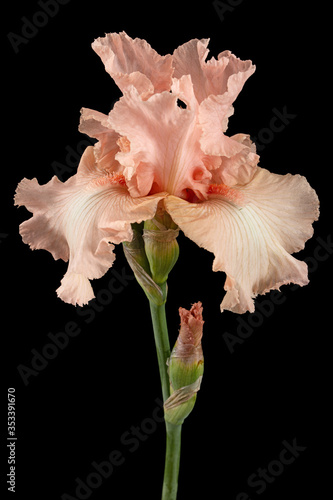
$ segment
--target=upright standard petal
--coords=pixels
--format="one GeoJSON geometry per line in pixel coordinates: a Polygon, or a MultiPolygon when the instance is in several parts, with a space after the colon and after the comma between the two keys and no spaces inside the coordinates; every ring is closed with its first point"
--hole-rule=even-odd
{"type": "Polygon", "coordinates": [[[94,41],[92,46],[95,51],[101,58],[106,70],[114,80],[123,93],[132,85],[136,88],[142,98],[147,99],[152,95],[163,91],[170,90],[173,70],[172,65],[172,59],[171,55],[161,56],[144,40],[138,38],[132,39],[125,32],[108,34],[103,38],[99,38],[94,41]]]}
{"type": "Polygon", "coordinates": [[[189,238],[199,245],[215,254],[213,271],[224,271],[227,275],[225,286],[226,294],[221,305],[221,310],[226,309],[237,313],[254,312],[253,299],[258,295],[292,282],[302,286],[308,283],[306,264],[289,255],[304,248],[304,244],[313,234],[312,224],[319,214],[319,204],[317,196],[304,177],[297,175],[276,175],[258,167],[251,182],[244,186],[211,186],[208,200],[201,203],[192,204],[175,197],[169,197],[164,201],[166,208],[174,220],[189,238]]]}
{"type": "Polygon", "coordinates": [[[24,242],[29,244],[32,249],[45,249],[52,253],[54,258],[69,261],[68,269],[57,292],[64,301],[74,304],[83,305],[93,298],[94,294],[89,280],[103,276],[112,265],[115,258],[113,251],[114,245],[123,241],[130,241],[132,237],[131,223],[145,220],[153,217],[159,200],[163,198],[163,194],[134,200],[129,194],[123,176],[119,174],[110,175],[106,174],[102,175],[96,164],[93,147],[88,147],[82,156],[77,174],[62,184],[55,176],[47,184],[40,186],[36,179],[23,179],[18,186],[15,198],[16,205],[25,205],[27,209],[33,213],[33,217],[20,225],[20,232],[24,242]]]}
{"type": "Polygon", "coordinates": [[[129,141],[129,147],[116,156],[117,160],[125,167],[124,172],[129,189],[133,196],[143,196],[153,192],[166,191],[177,196],[186,197],[186,189],[192,190],[199,199],[203,198],[207,188],[207,183],[211,176],[207,166],[208,159],[201,149],[199,140],[201,134],[201,130],[197,122],[196,110],[180,107],[177,102],[178,95],[167,92],[156,94],[146,101],[142,101],[136,90],[132,88],[115,105],[109,116],[110,126],[129,141]]]}
{"type": "Polygon", "coordinates": [[[228,117],[232,114],[233,108],[230,106],[226,94],[216,96],[211,96],[201,103],[199,110],[199,115],[198,119],[202,129],[202,133],[200,141],[202,150],[209,155],[221,156],[229,158],[239,153],[245,148],[244,144],[233,137],[228,137],[223,133],[227,130],[228,122],[228,117]]]}
{"type": "Polygon", "coordinates": [[[179,79],[184,75],[191,75],[194,87],[194,92],[199,103],[206,99],[209,95],[215,95],[228,94],[225,99],[229,108],[238,95],[247,79],[255,71],[255,67],[250,60],[243,61],[234,56],[230,51],[225,51],[219,54],[218,59],[212,58],[206,62],[209,51],[207,47],[210,39],[197,40],[199,39],[193,39],[177,48],[174,52],[173,56],[174,72],[174,77],[179,79]]]}
{"type": "Polygon", "coordinates": [[[120,136],[109,126],[108,119],[108,115],[99,112],[88,108],[82,108],[79,127],[79,131],[86,134],[90,137],[98,139],[98,143],[94,147],[95,156],[97,161],[97,167],[103,169],[109,173],[114,172],[122,173],[123,168],[115,158],[115,156],[120,150],[118,142],[120,136]]]}

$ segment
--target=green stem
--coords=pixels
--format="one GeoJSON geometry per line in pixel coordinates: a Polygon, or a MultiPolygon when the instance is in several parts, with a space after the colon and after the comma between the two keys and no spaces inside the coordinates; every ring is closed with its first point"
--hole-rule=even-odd
{"type": "MultiPolygon", "coordinates": [[[[181,425],[172,425],[166,421],[166,450],[162,500],[176,500],[177,496],[180,456],[181,442],[181,425]]],[[[162,388],[163,400],[165,401],[170,395],[170,384],[167,367],[167,360],[170,355],[170,349],[165,310],[165,304],[158,306],[151,302],[150,307],[154,333],[159,368],[162,388]]]]}
{"type": "Polygon", "coordinates": [[[181,445],[181,433],[182,425],[174,425],[166,422],[167,440],[165,463],[164,478],[162,496],[162,500],[176,500],[177,496],[180,457],[181,445]]]}
{"type": "Polygon", "coordinates": [[[167,326],[165,308],[165,304],[161,305],[156,305],[150,301],[150,307],[154,333],[155,342],[157,353],[158,363],[162,388],[163,399],[164,401],[170,396],[170,385],[167,367],[167,360],[170,356],[170,347],[167,326]]]}

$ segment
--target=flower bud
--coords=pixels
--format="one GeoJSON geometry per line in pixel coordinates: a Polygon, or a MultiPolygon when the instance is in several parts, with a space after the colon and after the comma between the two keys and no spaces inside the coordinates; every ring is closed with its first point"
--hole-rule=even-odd
{"type": "Polygon", "coordinates": [[[181,321],[181,325],[178,338],[172,351],[168,362],[169,368],[170,390],[170,397],[166,400],[164,405],[165,415],[165,420],[175,425],[180,425],[192,410],[196,400],[197,393],[200,388],[204,367],[204,361],[201,341],[203,332],[202,305],[199,301],[191,307],[190,311],[180,308],[179,310],[181,321]]]}
{"type": "Polygon", "coordinates": [[[179,247],[176,239],[179,233],[179,230],[168,214],[165,212],[161,214],[156,215],[154,219],[146,221],[144,225],[143,237],[144,241],[146,255],[148,260],[152,277],[155,282],[160,285],[167,281],[169,273],[174,266],[179,256],[179,247]]]}

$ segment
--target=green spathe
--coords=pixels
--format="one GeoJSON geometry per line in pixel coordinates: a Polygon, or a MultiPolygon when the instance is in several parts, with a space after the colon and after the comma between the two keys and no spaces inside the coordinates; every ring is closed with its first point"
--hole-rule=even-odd
{"type": "Polygon", "coordinates": [[[133,271],[138,282],[144,291],[149,301],[158,306],[162,305],[166,302],[167,294],[167,281],[168,275],[176,263],[179,255],[179,247],[176,239],[179,233],[178,229],[168,214],[162,210],[152,219],[140,224],[132,224],[133,237],[131,241],[123,243],[124,254],[129,264],[133,271]]]}
{"type": "Polygon", "coordinates": [[[131,242],[124,242],[123,245],[124,253],[127,260],[135,275],[136,279],[144,291],[149,301],[154,303],[156,305],[161,305],[165,303],[167,294],[166,285],[164,287],[160,287],[152,278],[149,264],[145,250],[144,240],[142,236],[143,224],[132,224],[133,237],[131,242]]]}

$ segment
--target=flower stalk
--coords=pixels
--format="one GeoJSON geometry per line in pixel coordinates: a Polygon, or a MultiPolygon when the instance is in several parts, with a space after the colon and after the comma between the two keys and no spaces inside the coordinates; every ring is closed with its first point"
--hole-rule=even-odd
{"type": "MultiPolygon", "coordinates": [[[[165,310],[165,305],[167,293],[167,280],[169,273],[178,259],[179,249],[177,241],[178,231],[168,214],[162,215],[144,223],[143,239],[144,243],[144,249],[149,265],[150,275],[153,282],[162,290],[164,301],[160,304],[149,298],[151,315],[162,389],[163,401],[167,401],[170,396],[170,382],[168,370],[168,362],[170,355],[170,347],[165,310]]],[[[166,445],[165,464],[162,494],[162,500],[176,500],[177,496],[181,446],[181,425],[174,425],[166,421],[166,445]]]]}
{"type": "Polygon", "coordinates": [[[174,425],[166,422],[166,433],[167,437],[166,442],[166,449],[165,462],[164,477],[162,493],[162,500],[177,500],[178,482],[180,461],[181,445],[181,437],[182,425],[174,425]]]}
{"type": "MultiPolygon", "coordinates": [[[[176,353],[174,348],[171,355],[167,325],[165,307],[167,296],[167,279],[179,256],[179,247],[176,239],[179,231],[169,215],[160,207],[154,219],[148,220],[141,224],[132,224],[133,236],[132,241],[123,243],[124,252],[138,282],[143,289],[149,301],[163,397],[164,403],[169,402],[173,408],[169,410],[169,419],[165,407],[166,444],[165,466],[162,493],[162,500],[176,500],[177,496],[181,446],[181,432],[184,415],[180,419],[172,418],[172,415],[178,415],[179,409],[183,410],[183,398],[177,399],[177,390],[181,387],[175,381],[171,382],[170,373],[174,371],[176,353]],[[170,400],[172,392],[176,395],[170,400]]],[[[192,401],[186,404],[193,407],[192,401]]],[[[196,399],[191,396],[184,399],[196,399]]]]}
{"type": "MultiPolygon", "coordinates": [[[[162,495],[162,500],[176,500],[177,496],[180,459],[181,445],[181,425],[174,425],[166,421],[166,445],[165,464],[162,495]]],[[[170,348],[165,311],[165,304],[159,305],[150,302],[150,307],[154,333],[161,383],[162,388],[163,400],[166,401],[170,395],[170,384],[167,364],[170,354],[170,348]]]]}
{"type": "Polygon", "coordinates": [[[153,327],[155,343],[156,347],[159,370],[161,382],[163,399],[165,401],[170,397],[170,385],[167,364],[170,354],[170,348],[166,317],[165,308],[165,304],[157,305],[154,302],[150,301],[150,308],[153,327]]]}

